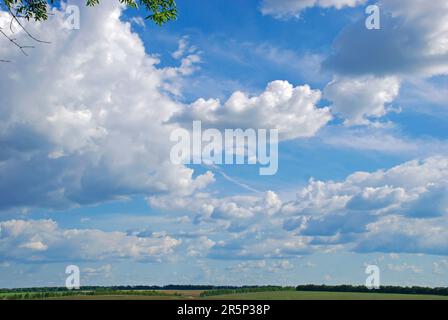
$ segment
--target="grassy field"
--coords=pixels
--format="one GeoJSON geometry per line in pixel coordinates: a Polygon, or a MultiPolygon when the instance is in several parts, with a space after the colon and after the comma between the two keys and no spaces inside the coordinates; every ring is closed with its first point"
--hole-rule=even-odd
{"type": "Polygon", "coordinates": [[[356,293],[322,292],[310,292],[288,291],[280,291],[276,292],[262,292],[238,294],[231,294],[207,297],[206,299],[233,300],[448,300],[448,296],[417,295],[391,294],[371,293],[356,293]]]}
{"type": "Polygon", "coordinates": [[[200,299],[200,296],[203,291],[199,290],[160,290],[160,295],[131,295],[133,294],[125,295],[122,294],[118,295],[109,294],[107,295],[79,296],[73,296],[54,298],[49,298],[52,300],[195,300],[200,299]]]}
{"type": "MultiPolygon", "coordinates": [[[[85,295],[55,296],[41,299],[58,300],[203,300],[296,300],[448,300],[448,296],[424,295],[400,294],[366,293],[324,292],[277,291],[241,293],[237,293],[200,297],[204,291],[196,290],[159,290],[161,291],[143,292],[128,292],[122,291],[116,294],[112,293],[89,295],[85,295]]],[[[6,298],[12,294],[0,294],[0,300],[6,298]]]]}
{"type": "Polygon", "coordinates": [[[391,294],[371,293],[347,293],[325,292],[308,292],[286,291],[265,292],[247,293],[242,293],[212,296],[201,298],[200,295],[202,291],[163,291],[161,296],[152,295],[150,296],[117,295],[75,296],[57,298],[55,299],[82,300],[195,300],[199,299],[212,300],[448,300],[448,296],[420,295],[391,294]]]}

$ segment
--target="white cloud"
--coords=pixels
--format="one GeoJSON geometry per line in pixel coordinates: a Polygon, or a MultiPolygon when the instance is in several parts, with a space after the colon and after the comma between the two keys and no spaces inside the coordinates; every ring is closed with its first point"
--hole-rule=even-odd
{"type": "Polygon", "coordinates": [[[46,251],[48,248],[48,246],[39,241],[35,241],[37,242],[31,242],[25,243],[19,246],[19,248],[28,249],[32,251],[46,251]]]}
{"type": "Polygon", "coordinates": [[[210,249],[212,249],[216,244],[216,242],[210,239],[205,236],[200,236],[199,238],[194,241],[192,244],[190,240],[190,246],[189,244],[187,255],[193,257],[203,257],[207,255],[210,249]]]}
{"type": "Polygon", "coordinates": [[[366,234],[364,234],[355,247],[356,252],[382,252],[389,253],[393,252],[406,253],[421,253],[437,255],[448,255],[448,234],[447,229],[448,225],[446,216],[442,218],[424,219],[412,219],[400,216],[388,216],[382,218],[376,222],[368,225],[366,234]]]}
{"type": "Polygon", "coordinates": [[[205,193],[198,193],[191,197],[161,196],[154,196],[149,198],[148,202],[152,208],[167,211],[179,211],[186,210],[192,213],[198,214],[200,219],[221,219],[249,220],[252,218],[258,218],[275,215],[281,207],[282,202],[276,193],[269,191],[260,196],[237,196],[217,198],[205,193]]]}
{"type": "MultiPolygon", "coordinates": [[[[173,128],[192,120],[202,120],[208,126],[254,128],[279,128],[284,140],[312,136],[332,119],[330,108],[317,108],[322,93],[306,85],[296,87],[285,81],[274,81],[259,95],[236,92],[225,102],[201,99],[186,107],[170,96],[179,94],[183,76],[192,74],[201,57],[183,38],[174,57],[182,63],[178,67],[160,68],[156,57],[147,55],[139,37],[131,32],[129,23],[119,21],[120,8],[112,2],[106,2],[94,12],[83,11],[83,28],[75,33],[60,29],[62,21],[58,15],[30,29],[53,44],[33,50],[28,58],[22,57],[10,46],[0,46],[0,57],[15,57],[15,64],[5,65],[0,77],[3,84],[0,90],[0,188],[2,207],[35,206],[57,208],[123,198],[136,194],[145,194],[154,209],[195,213],[195,219],[186,219],[185,224],[193,223],[195,240],[188,241],[185,252],[194,257],[269,259],[303,255],[319,248],[326,250],[346,245],[361,252],[378,251],[447,254],[446,238],[448,159],[441,157],[409,162],[387,170],[354,173],[342,182],[313,180],[299,193],[296,201],[285,203],[273,192],[252,196],[221,197],[199,191],[215,180],[210,172],[195,178],[191,169],[169,163],[169,134],[173,128]]],[[[115,259],[157,260],[171,254],[180,241],[162,233],[133,234],[95,230],[62,229],[54,221],[12,220],[0,223],[0,255],[9,260],[38,261],[115,259]]],[[[388,106],[399,93],[401,69],[384,69],[374,76],[359,76],[366,71],[361,68],[356,72],[344,71],[356,77],[340,76],[325,90],[327,98],[333,101],[333,110],[343,116],[347,124],[364,124],[385,114],[388,106]]],[[[416,58],[406,65],[420,74],[442,74],[445,67],[445,25],[439,14],[425,24],[421,14],[410,5],[401,11],[391,5],[398,15],[418,22],[425,32],[421,39],[429,41],[424,51],[415,50],[416,58]]],[[[349,2],[310,1],[308,6],[336,7],[351,6],[349,2]]],[[[294,15],[302,9],[295,7],[294,15]]],[[[426,13],[433,7],[427,4],[426,13]]]]}
{"type": "Polygon", "coordinates": [[[308,186],[300,190],[297,201],[283,205],[283,211],[287,214],[294,214],[314,216],[333,214],[341,214],[339,221],[344,222],[344,215],[351,211],[363,211],[367,213],[361,217],[368,218],[368,212],[373,211],[377,214],[384,214],[398,212],[408,215],[427,217],[440,216],[446,214],[446,209],[437,208],[428,201],[426,210],[421,210],[419,201],[428,200],[427,195],[441,195],[436,204],[442,204],[442,190],[447,187],[448,175],[448,159],[441,157],[435,157],[420,161],[411,161],[387,170],[380,170],[372,173],[362,172],[354,173],[341,182],[311,180],[308,186]]]}
{"type": "MultiPolygon", "coordinates": [[[[334,81],[328,85],[325,91],[327,97],[334,102],[332,111],[337,112],[346,119],[346,123],[360,124],[369,123],[368,118],[380,118],[388,112],[387,105],[394,101],[398,94],[401,83],[417,82],[436,76],[448,75],[448,6],[446,1],[442,0],[433,1],[429,4],[424,0],[385,0],[378,3],[381,10],[381,29],[372,31],[365,28],[365,16],[343,29],[333,44],[333,52],[322,64],[322,70],[334,72],[336,76],[334,81]]],[[[417,86],[415,91],[420,92],[420,96],[433,96],[427,101],[440,100],[439,94],[444,92],[435,93],[427,86],[417,86]]],[[[430,109],[427,105],[423,107],[430,109]]]]}
{"type": "MultiPolygon", "coordinates": [[[[182,197],[205,187],[214,181],[212,173],[196,176],[191,168],[171,164],[169,155],[171,143],[168,136],[179,124],[174,121],[202,120],[209,125],[232,128],[278,128],[283,139],[291,139],[312,136],[332,119],[329,108],[316,108],[322,93],[306,85],[295,87],[285,81],[271,82],[265,91],[258,96],[251,97],[241,92],[235,92],[222,106],[218,100],[199,100],[187,107],[174,100],[171,95],[179,96],[186,77],[194,72],[201,59],[197,49],[189,45],[186,37],[180,40],[178,50],[172,55],[181,62],[177,67],[158,67],[159,58],[147,54],[139,36],[131,31],[131,24],[120,20],[121,8],[117,3],[107,2],[92,10],[82,8],[82,28],[74,31],[63,29],[64,19],[57,9],[46,23],[27,25],[29,31],[52,44],[38,46],[29,52],[29,57],[24,57],[11,45],[0,45],[0,56],[13,59],[14,63],[5,65],[0,80],[4,84],[0,89],[0,173],[2,177],[0,188],[3,200],[0,209],[15,207],[41,207],[58,209],[125,198],[137,194],[150,195],[164,193],[174,193],[182,197]]],[[[18,28],[15,36],[20,42],[29,40],[18,28]]],[[[9,22],[7,14],[2,11],[0,23],[9,22]]]]}
{"type": "Polygon", "coordinates": [[[282,208],[282,213],[294,218],[286,218],[284,227],[288,230],[298,230],[299,234],[314,237],[312,244],[323,245],[346,244],[361,252],[394,252],[448,254],[446,243],[447,236],[444,230],[448,220],[448,159],[441,157],[435,157],[420,161],[412,161],[387,170],[382,170],[371,173],[362,172],[354,173],[342,182],[324,181],[313,181],[300,192],[296,201],[285,204],[282,208]],[[292,223],[293,219],[297,219],[297,223],[292,223]]]}
{"type": "Polygon", "coordinates": [[[307,85],[295,87],[286,81],[274,81],[269,84],[264,92],[257,96],[250,96],[240,91],[236,92],[223,104],[218,100],[212,99],[208,100],[200,99],[195,102],[175,116],[172,120],[184,123],[190,123],[195,120],[202,121],[205,126],[222,128],[261,129],[278,129],[281,139],[290,139],[314,136],[316,132],[328,123],[332,118],[329,108],[319,108],[315,105],[321,100],[321,91],[313,90],[307,85]]]}
{"type": "Polygon", "coordinates": [[[52,262],[112,260],[121,259],[129,259],[151,261],[157,261],[169,257],[181,241],[164,234],[153,234],[148,237],[140,237],[120,232],[107,232],[91,229],[61,229],[57,223],[51,220],[10,220],[0,223],[0,256],[7,261],[52,262]]]}
{"type": "Polygon", "coordinates": [[[207,230],[206,235],[212,235],[223,240],[216,242],[208,252],[209,257],[223,259],[255,259],[284,258],[304,255],[316,251],[352,250],[361,252],[416,253],[448,254],[445,231],[448,220],[448,159],[440,156],[405,163],[386,170],[380,170],[373,172],[355,172],[342,181],[317,181],[313,179],[298,193],[296,201],[284,202],[273,192],[260,195],[218,198],[208,194],[198,193],[190,197],[151,197],[148,202],[154,209],[185,213],[185,209],[195,215],[194,224],[202,230],[207,230]]]}
{"type": "Polygon", "coordinates": [[[172,52],[172,57],[175,59],[181,59],[185,57],[187,55],[197,55],[197,49],[195,46],[191,46],[189,42],[189,38],[188,36],[184,36],[183,38],[178,41],[178,48],[173,54],[172,52]]]}
{"type": "Polygon", "coordinates": [[[448,71],[448,3],[444,0],[437,0],[429,2],[424,0],[386,0],[380,2],[382,22],[381,29],[373,32],[365,28],[363,19],[345,29],[339,36],[334,45],[335,53],[324,63],[324,67],[331,69],[341,74],[350,75],[362,75],[373,74],[379,76],[386,76],[390,75],[402,77],[415,76],[430,77],[436,75],[446,75],[448,71]]]}
{"type": "Polygon", "coordinates": [[[331,108],[333,112],[339,115],[344,119],[346,125],[358,125],[371,123],[369,119],[376,119],[381,117],[388,113],[387,108],[388,104],[392,103],[399,94],[400,82],[396,77],[377,78],[368,76],[367,77],[347,78],[337,78],[327,85],[325,89],[325,97],[332,102],[331,108]]]}
{"type": "MultiPolygon", "coordinates": [[[[165,192],[178,192],[187,194],[214,181],[210,173],[193,179],[193,170],[185,167],[172,165],[169,158],[170,147],[169,136],[175,125],[165,123],[182,106],[170,96],[179,93],[179,85],[184,77],[192,73],[200,59],[195,50],[188,49],[185,55],[178,55],[182,63],[177,67],[158,68],[158,57],[148,55],[140,38],[131,31],[130,23],[120,20],[121,8],[117,1],[106,1],[94,10],[81,5],[82,25],[80,30],[68,30],[63,28],[64,20],[61,13],[55,9],[46,23],[27,24],[27,28],[39,38],[51,41],[49,45],[39,44],[25,57],[14,47],[0,39],[0,56],[14,61],[2,66],[0,96],[0,176],[0,190],[2,197],[1,209],[21,206],[61,208],[122,198],[134,194],[149,194],[165,192]]],[[[15,36],[19,42],[28,44],[29,40],[17,27],[15,36]]],[[[0,12],[0,23],[9,22],[7,14],[0,12]]]]}
{"type": "Polygon", "coordinates": [[[134,24],[140,27],[144,28],[146,27],[145,22],[145,20],[141,17],[132,17],[130,21],[134,24]]]}
{"type": "Polygon", "coordinates": [[[366,0],[263,0],[261,7],[262,13],[266,15],[271,15],[277,18],[286,18],[295,17],[299,16],[302,11],[308,8],[316,7],[341,9],[345,7],[355,7],[366,2],[366,0]]]}

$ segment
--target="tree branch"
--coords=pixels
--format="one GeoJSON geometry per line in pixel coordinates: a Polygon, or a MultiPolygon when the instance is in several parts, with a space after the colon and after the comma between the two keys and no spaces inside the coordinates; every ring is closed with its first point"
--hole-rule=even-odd
{"type": "Polygon", "coordinates": [[[11,26],[13,21],[16,21],[17,23],[26,34],[33,40],[39,43],[41,43],[50,44],[51,42],[40,40],[33,36],[23,25],[19,20],[17,16],[14,14],[10,8],[8,8],[8,10],[12,17],[11,26]]]}
{"type": "Polygon", "coordinates": [[[12,38],[5,33],[1,27],[0,30],[0,34],[1,34],[20,50],[25,56],[29,56],[28,55],[25,50],[26,49],[30,48],[34,48],[34,46],[24,46],[20,44],[15,40],[17,39],[12,38]]]}

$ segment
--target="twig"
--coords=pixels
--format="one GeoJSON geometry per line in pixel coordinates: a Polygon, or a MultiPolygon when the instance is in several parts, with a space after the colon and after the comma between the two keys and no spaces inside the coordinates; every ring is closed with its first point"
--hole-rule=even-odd
{"type": "Polygon", "coordinates": [[[19,48],[22,53],[26,56],[28,56],[25,50],[26,49],[30,48],[34,48],[34,46],[24,46],[19,44],[16,40],[17,39],[12,38],[9,36],[0,28],[0,34],[1,34],[5,37],[14,45],[19,48]]]}
{"type": "MultiPolygon", "coordinates": [[[[25,32],[28,37],[37,42],[40,43],[50,44],[50,42],[41,40],[32,35],[19,20],[20,16],[16,15],[8,6],[8,10],[11,16],[11,20],[9,24],[9,28],[12,34],[16,33],[15,32],[13,28],[13,22],[15,21],[21,29],[25,32]]],[[[33,46],[25,46],[18,43],[16,39],[10,36],[3,31],[1,27],[0,28],[0,34],[2,35],[22,52],[23,55],[28,56],[27,51],[26,53],[25,49],[36,48],[33,46]]],[[[11,62],[8,60],[0,59],[0,62],[11,62]]]]}
{"type": "Polygon", "coordinates": [[[18,19],[16,15],[14,14],[10,8],[8,8],[8,10],[12,16],[13,18],[17,23],[30,38],[37,42],[41,43],[50,44],[51,42],[40,40],[33,36],[22,24],[18,19]]]}

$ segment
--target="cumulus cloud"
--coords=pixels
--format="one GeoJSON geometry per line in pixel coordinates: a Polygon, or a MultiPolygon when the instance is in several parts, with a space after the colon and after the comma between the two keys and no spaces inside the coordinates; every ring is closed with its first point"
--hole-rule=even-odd
{"type": "MultiPolygon", "coordinates": [[[[139,37],[131,31],[130,24],[120,20],[121,8],[109,0],[94,11],[83,11],[83,27],[78,32],[61,29],[63,22],[58,12],[45,24],[30,25],[30,30],[53,44],[36,48],[29,57],[22,57],[9,45],[0,45],[0,57],[14,58],[16,64],[2,65],[0,96],[0,176],[1,209],[18,206],[61,208],[123,198],[144,193],[153,209],[192,214],[182,225],[182,236],[193,238],[184,244],[188,256],[234,259],[285,259],[310,253],[319,248],[325,251],[344,246],[359,252],[397,252],[447,254],[446,220],[448,215],[448,160],[440,156],[422,161],[412,161],[387,170],[354,173],[342,181],[312,181],[299,192],[296,201],[285,202],[273,191],[255,195],[220,197],[202,190],[215,180],[211,172],[198,176],[189,168],[169,163],[169,132],[193,120],[202,120],[205,125],[221,128],[279,128],[282,140],[313,136],[332,119],[330,108],[318,107],[322,93],[306,85],[295,87],[286,81],[274,81],[258,96],[237,91],[226,101],[200,99],[185,107],[172,96],[180,96],[182,79],[194,72],[201,57],[183,38],[173,56],[181,64],[176,67],[158,67],[158,58],[147,54],[139,37]]],[[[391,58],[392,64],[373,53],[373,69],[347,53],[345,46],[356,49],[344,33],[337,42],[334,54],[324,65],[337,71],[338,75],[325,89],[324,96],[333,103],[332,110],[346,120],[347,125],[369,123],[387,113],[389,105],[398,95],[402,74],[434,75],[446,73],[445,8],[440,1],[440,12],[435,12],[432,4],[420,4],[429,20],[409,2],[393,0],[385,8],[392,13],[385,24],[395,22],[409,35],[419,32],[415,41],[383,49],[402,56],[391,58]],[[344,59],[354,59],[354,70],[344,59]],[[411,29],[412,22],[417,23],[421,29],[411,29]]],[[[62,229],[52,220],[11,220],[0,223],[0,255],[4,260],[34,261],[111,260],[116,259],[159,260],[171,254],[180,241],[164,233],[141,232],[129,233],[82,229],[62,229]]],[[[295,15],[304,8],[315,6],[340,8],[357,5],[360,1],[291,1],[287,13],[266,13],[280,16],[295,15]]],[[[285,264],[273,266],[278,269],[291,267],[285,264]]],[[[263,5],[274,6],[274,1],[265,1],[263,5]]],[[[5,20],[5,13],[1,13],[0,22],[5,20]]],[[[22,40],[24,35],[18,32],[16,36],[22,40]]],[[[377,45],[394,45],[386,41],[377,45]]]]}
{"type": "MultiPolygon", "coordinates": [[[[170,147],[169,136],[175,125],[165,123],[182,106],[171,97],[178,93],[178,81],[193,72],[199,57],[195,51],[180,52],[176,55],[181,62],[181,66],[158,68],[158,58],[147,54],[140,38],[131,31],[130,23],[120,21],[122,7],[115,1],[106,1],[93,11],[81,4],[82,26],[80,30],[65,30],[63,14],[55,8],[47,23],[26,25],[30,32],[52,43],[39,45],[25,57],[14,46],[4,43],[5,39],[1,39],[0,56],[15,62],[2,65],[0,96],[0,176],[1,209],[19,206],[31,206],[61,208],[122,198],[134,194],[149,194],[174,191],[187,194],[214,181],[209,174],[194,178],[192,170],[185,167],[172,165],[169,158],[170,147]]],[[[15,37],[21,44],[31,41],[16,27],[15,37]]],[[[0,12],[0,21],[2,25],[10,21],[6,12],[0,12]]]]}
{"type": "Polygon", "coordinates": [[[412,161],[392,168],[371,173],[362,172],[354,173],[342,182],[312,180],[309,185],[299,192],[297,200],[283,205],[282,212],[290,217],[285,220],[284,228],[291,231],[298,230],[300,234],[314,237],[312,243],[328,245],[344,243],[363,252],[397,252],[420,253],[447,254],[445,225],[448,217],[447,185],[448,167],[447,158],[435,157],[420,161],[412,161]]]}
{"type": "Polygon", "coordinates": [[[291,237],[281,226],[282,220],[278,215],[283,203],[275,192],[270,191],[261,195],[224,197],[220,198],[209,194],[197,194],[192,197],[174,198],[169,196],[155,197],[149,198],[149,203],[154,209],[172,212],[189,212],[195,216],[194,222],[194,230],[205,230],[208,237],[212,235],[216,239],[213,243],[199,233],[199,240],[193,242],[189,249],[191,253],[203,252],[207,257],[217,259],[237,259],[284,258],[308,253],[310,249],[309,244],[310,238],[302,236],[291,237]],[[209,248],[204,248],[204,243],[209,248]]]}
{"type": "MultiPolygon", "coordinates": [[[[0,175],[1,209],[16,207],[40,207],[58,209],[125,198],[137,194],[149,195],[173,192],[183,197],[205,187],[215,180],[210,172],[197,177],[192,169],[170,163],[170,133],[180,125],[192,120],[203,120],[205,125],[224,128],[254,128],[279,129],[283,140],[312,136],[332,119],[329,108],[316,107],[321,98],[321,92],[306,85],[295,87],[285,81],[274,81],[257,97],[236,91],[222,106],[219,100],[199,100],[185,107],[172,96],[181,96],[181,87],[187,77],[196,70],[201,59],[197,49],[189,45],[187,36],[180,40],[178,50],[172,55],[181,64],[176,67],[158,67],[160,62],[157,56],[147,54],[139,36],[131,31],[131,24],[120,19],[122,8],[116,2],[107,2],[92,11],[81,6],[82,24],[81,30],[67,30],[62,12],[55,9],[47,23],[26,25],[30,31],[52,44],[37,46],[26,58],[15,47],[7,44],[0,46],[0,56],[13,60],[13,64],[4,65],[0,78],[3,84],[0,90],[0,175]]],[[[15,37],[25,44],[29,39],[16,27],[15,37]]],[[[10,21],[7,13],[0,12],[0,26],[10,21]]]]}
{"type": "Polygon", "coordinates": [[[446,158],[436,157],[420,161],[412,161],[395,167],[386,171],[379,171],[372,173],[355,173],[342,182],[313,182],[299,194],[299,198],[293,207],[284,207],[299,214],[306,222],[301,226],[300,234],[324,236],[329,243],[346,243],[358,252],[384,252],[423,253],[444,255],[448,254],[446,227],[448,220],[448,197],[447,186],[448,163],[446,158]]]}
{"type": "MultiPolygon", "coordinates": [[[[381,118],[389,112],[388,105],[397,98],[401,83],[410,79],[448,75],[448,6],[445,0],[432,1],[429,5],[423,0],[410,1],[404,0],[386,0],[377,2],[381,9],[381,28],[377,30],[367,30],[364,16],[344,29],[334,42],[332,54],[322,62],[322,70],[335,73],[335,79],[326,87],[325,94],[333,103],[332,108],[347,124],[371,124],[371,120],[381,118]]],[[[265,0],[262,4],[262,12],[281,18],[296,16],[305,9],[318,6],[323,8],[332,7],[338,8],[351,7],[367,3],[366,1],[296,0],[265,0]]]]}
{"type": "MultiPolygon", "coordinates": [[[[148,201],[154,209],[181,212],[190,211],[196,215],[195,225],[222,240],[214,242],[207,251],[208,257],[219,259],[255,259],[284,258],[309,254],[317,250],[328,251],[341,249],[359,252],[415,253],[448,254],[446,227],[448,220],[448,159],[441,157],[434,157],[423,160],[410,161],[387,170],[380,170],[373,172],[356,172],[342,181],[323,181],[311,180],[308,185],[299,191],[296,200],[287,202],[280,199],[275,193],[271,192],[261,195],[218,198],[208,194],[197,194],[192,197],[174,198],[165,196],[152,198],[148,201]]],[[[204,243],[212,244],[205,237],[204,243]]]]}
{"type": "MultiPolygon", "coordinates": [[[[378,118],[384,116],[388,111],[387,107],[398,95],[401,83],[418,79],[425,79],[437,76],[448,75],[448,6],[445,0],[432,1],[428,6],[427,1],[421,0],[412,1],[402,0],[387,0],[379,2],[381,18],[381,28],[377,30],[368,30],[365,26],[365,16],[344,29],[336,39],[333,45],[333,52],[322,64],[322,70],[335,73],[335,80],[328,85],[325,91],[329,99],[333,101],[333,110],[349,123],[358,124],[369,123],[368,118],[378,118]]],[[[428,88],[418,87],[420,91],[427,95],[428,88]]]]}
{"type": "Polygon", "coordinates": [[[170,211],[188,210],[188,211],[199,215],[198,219],[224,219],[231,218],[237,220],[248,220],[257,216],[270,216],[275,214],[280,209],[282,202],[276,193],[269,191],[262,196],[253,195],[237,196],[218,198],[206,193],[198,193],[191,197],[161,196],[153,196],[148,199],[149,205],[155,209],[170,211]]]}
{"type": "Polygon", "coordinates": [[[2,260],[11,261],[34,262],[62,262],[130,259],[145,261],[158,261],[172,254],[174,249],[182,242],[165,234],[155,233],[145,237],[140,237],[120,232],[107,232],[91,229],[61,229],[54,220],[10,220],[0,223],[0,255],[2,260]]]}
{"type": "Polygon", "coordinates": [[[392,77],[378,78],[370,76],[358,77],[337,78],[327,85],[325,89],[325,97],[332,102],[331,108],[333,112],[339,115],[344,119],[346,125],[354,125],[369,124],[372,119],[376,119],[381,117],[388,113],[387,106],[395,100],[399,93],[400,85],[400,81],[396,78],[392,77]]]}
{"type": "Polygon", "coordinates": [[[381,8],[382,25],[380,30],[369,30],[365,28],[363,19],[345,29],[339,36],[334,45],[334,53],[323,64],[325,68],[335,71],[340,74],[349,75],[362,75],[371,74],[383,77],[391,75],[404,76],[417,75],[427,77],[438,75],[446,75],[448,71],[448,3],[443,0],[436,0],[429,3],[424,0],[409,1],[405,0],[386,0],[378,2],[381,8]]]}
{"type": "Polygon", "coordinates": [[[445,215],[446,211],[440,210],[418,210],[416,206],[421,200],[430,195],[442,194],[438,191],[447,187],[448,167],[448,159],[441,157],[435,157],[420,161],[411,161],[387,170],[382,170],[371,173],[363,172],[358,172],[351,175],[343,182],[326,181],[328,182],[311,180],[308,186],[299,192],[297,201],[284,206],[286,212],[299,213],[303,215],[309,215],[335,213],[345,213],[349,210],[381,213],[394,212],[401,209],[404,215],[435,216],[445,215]],[[405,206],[405,204],[412,204],[412,206],[405,206]]]}
{"type": "Polygon", "coordinates": [[[200,99],[173,117],[172,121],[191,124],[193,120],[202,121],[205,126],[217,128],[266,129],[278,129],[281,139],[290,139],[314,136],[316,132],[328,123],[332,118],[329,108],[319,108],[315,105],[321,100],[321,91],[313,90],[307,85],[295,87],[286,81],[274,81],[269,84],[264,92],[257,96],[249,96],[245,93],[239,91],[232,94],[230,98],[223,104],[218,100],[212,99],[208,100],[200,99]]]}
{"type": "Polygon", "coordinates": [[[288,18],[295,17],[299,16],[302,11],[306,9],[314,7],[331,8],[341,9],[345,7],[355,7],[366,2],[366,0],[263,0],[261,6],[261,10],[264,15],[271,15],[277,18],[288,18]]]}
{"type": "Polygon", "coordinates": [[[400,216],[390,216],[382,218],[376,222],[367,226],[368,231],[356,245],[354,249],[358,252],[383,252],[388,253],[392,252],[411,253],[421,253],[437,255],[448,255],[448,232],[447,217],[426,220],[424,219],[411,219],[400,216]]]}
{"type": "Polygon", "coordinates": [[[199,238],[194,240],[195,241],[190,241],[190,244],[187,250],[188,250],[187,255],[193,257],[202,257],[207,255],[210,249],[214,247],[217,243],[210,239],[205,236],[200,236],[199,238]]]}

